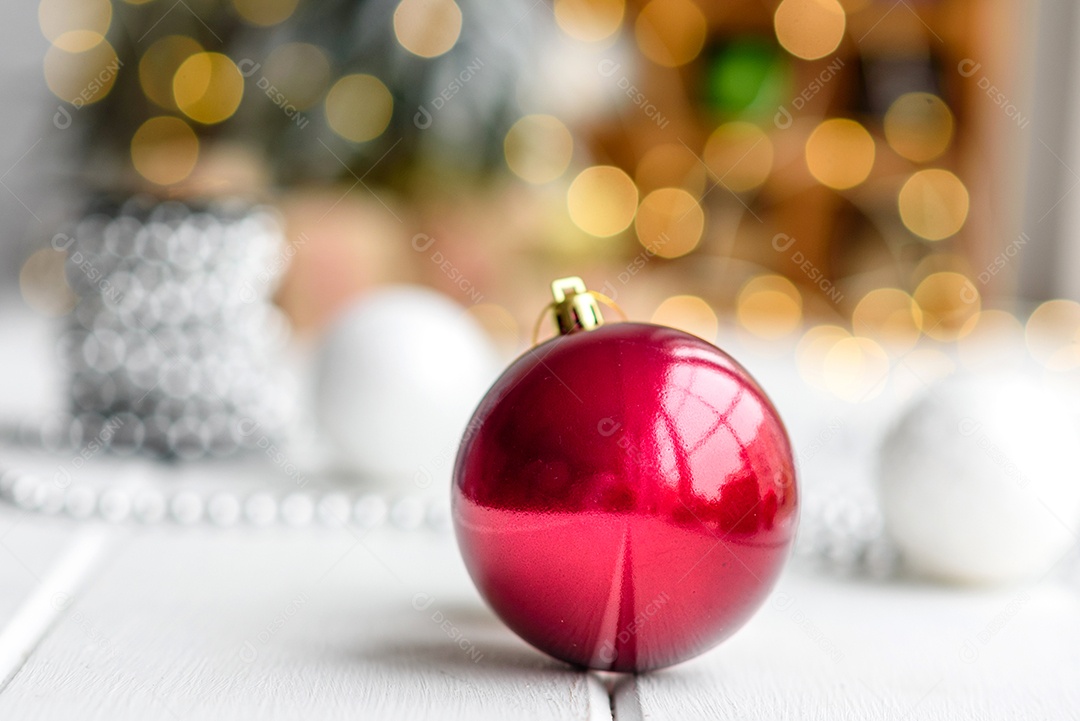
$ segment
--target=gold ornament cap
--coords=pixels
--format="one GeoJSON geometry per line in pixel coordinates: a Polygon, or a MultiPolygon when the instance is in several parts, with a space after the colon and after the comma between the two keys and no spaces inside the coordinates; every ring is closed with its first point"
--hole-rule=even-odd
{"type": "Polygon", "coordinates": [[[571,276],[553,281],[551,285],[554,315],[559,334],[564,335],[580,330],[589,330],[603,325],[604,321],[596,297],[588,291],[581,277],[571,276]]]}

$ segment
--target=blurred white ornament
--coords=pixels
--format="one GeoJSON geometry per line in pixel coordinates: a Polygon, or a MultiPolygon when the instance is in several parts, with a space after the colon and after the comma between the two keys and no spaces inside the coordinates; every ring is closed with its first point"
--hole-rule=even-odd
{"type": "Polygon", "coordinates": [[[474,408],[500,371],[499,357],[486,333],[462,308],[444,296],[422,287],[398,286],[380,290],[359,300],[340,316],[327,333],[317,364],[316,412],[320,425],[349,467],[370,477],[407,479],[423,490],[435,484],[448,484],[458,443],[474,408]]]}
{"type": "Polygon", "coordinates": [[[909,408],[886,437],[880,455],[880,493],[886,526],[913,571],[952,582],[985,583],[1015,581],[1045,573],[1076,543],[1080,522],[1080,476],[1075,449],[1080,442],[1080,425],[1047,389],[1018,374],[956,376],[936,383],[924,397],[909,408]]]}

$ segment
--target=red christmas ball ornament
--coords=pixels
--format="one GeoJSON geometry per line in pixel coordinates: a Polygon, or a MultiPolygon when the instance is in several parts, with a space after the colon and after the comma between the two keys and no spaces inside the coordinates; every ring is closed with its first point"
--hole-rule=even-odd
{"type": "Polygon", "coordinates": [[[668,327],[627,322],[604,325],[595,298],[576,277],[553,283],[560,335],[526,352],[506,370],[478,406],[458,452],[453,485],[453,519],[464,562],[483,597],[511,629],[537,648],[568,663],[596,669],[639,672],[671,665],[698,655],[735,633],[764,601],[787,559],[797,524],[798,497],[790,442],[777,412],[751,376],[728,355],[702,339],[668,327]]]}

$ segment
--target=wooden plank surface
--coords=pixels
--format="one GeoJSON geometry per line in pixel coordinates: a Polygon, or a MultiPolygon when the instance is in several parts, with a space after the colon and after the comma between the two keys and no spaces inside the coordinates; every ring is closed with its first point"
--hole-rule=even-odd
{"type": "Polygon", "coordinates": [[[621,679],[615,690],[615,717],[622,721],[671,719],[745,720],[816,719],[903,720],[1077,718],[1080,709],[1080,597],[1075,590],[1053,582],[993,591],[939,587],[910,582],[877,583],[809,578],[789,573],[761,612],[732,639],[695,661],[643,677],[621,679]]]}
{"type": "Polygon", "coordinates": [[[486,719],[610,719],[609,697],[598,680],[546,658],[517,639],[485,608],[469,582],[450,536],[377,530],[364,537],[348,531],[202,531],[153,528],[125,538],[106,552],[111,557],[0,696],[0,718],[137,720],[164,719],[486,719]]]}

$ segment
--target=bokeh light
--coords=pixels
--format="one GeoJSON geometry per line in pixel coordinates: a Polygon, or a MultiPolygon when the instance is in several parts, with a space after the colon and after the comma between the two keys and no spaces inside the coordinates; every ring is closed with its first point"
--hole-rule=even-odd
{"type": "Polygon", "coordinates": [[[896,354],[900,354],[914,347],[921,336],[922,311],[912,297],[901,289],[885,287],[869,291],[857,304],[852,316],[852,326],[855,334],[872,339],[884,348],[896,354]]]}
{"type": "Polygon", "coordinates": [[[925,162],[937,158],[948,148],[953,135],[954,121],[952,112],[939,96],[923,92],[904,93],[892,103],[884,118],[884,131],[887,142],[899,155],[916,162],[925,162]]]}
{"type": "Polygon", "coordinates": [[[622,232],[633,222],[638,203],[638,191],[631,178],[622,170],[613,166],[593,166],[582,171],[570,185],[567,195],[567,206],[571,220],[582,230],[597,237],[607,237],[622,232]]]}
{"type": "Polygon", "coordinates": [[[573,138],[568,128],[559,120],[551,115],[527,115],[517,121],[509,130],[504,140],[504,152],[507,165],[517,176],[530,183],[543,184],[555,180],[566,171],[573,154],[573,138]]]}
{"type": "Polygon", "coordinates": [[[393,17],[393,25],[396,38],[403,48],[419,57],[432,58],[446,53],[455,45],[460,35],[462,26],[462,14],[458,5],[452,0],[402,0],[395,10],[393,17]]]}
{"type": "Polygon", "coordinates": [[[159,116],[150,119],[141,125],[132,138],[130,151],[132,162],[137,172],[148,181],[160,185],[169,185],[183,181],[190,175],[199,158],[199,141],[191,127],[181,119],[169,116],[159,116]]]}
{"type": "Polygon", "coordinates": [[[326,54],[320,47],[306,43],[286,43],[274,49],[267,58],[262,70],[266,80],[284,96],[284,101],[300,110],[305,110],[317,103],[328,85],[330,77],[330,64],[326,54]]]}
{"type": "Polygon", "coordinates": [[[921,328],[924,334],[936,340],[945,341],[955,340],[971,328],[966,326],[969,319],[981,311],[981,296],[971,280],[963,274],[950,271],[944,271],[930,274],[919,284],[913,295],[923,314],[921,328]]]}
{"type": "Polygon", "coordinates": [[[645,152],[635,169],[635,180],[642,193],[665,187],[680,187],[699,196],[705,189],[706,167],[699,158],[684,145],[680,143],[660,143],[652,146],[645,152]]]}
{"type": "Polygon", "coordinates": [[[835,325],[825,324],[811,327],[803,335],[796,346],[795,352],[796,366],[802,379],[809,384],[822,390],[828,390],[825,381],[825,371],[824,364],[829,352],[836,343],[851,336],[847,329],[835,325]]]}
{"type": "Polygon", "coordinates": [[[686,191],[678,188],[662,188],[649,193],[642,201],[638,209],[635,221],[635,229],[641,245],[656,255],[666,258],[680,257],[694,250],[700,241],[705,223],[704,213],[696,198],[686,191]]]}
{"type": "Polygon", "coordinates": [[[679,295],[668,298],[661,303],[651,317],[651,323],[668,326],[690,333],[711,342],[715,342],[719,326],[717,315],[705,300],[699,297],[691,295],[679,295]]]}
{"type": "Polygon", "coordinates": [[[749,280],[740,291],[737,301],[737,317],[741,326],[754,335],[765,340],[778,340],[788,336],[798,328],[802,319],[802,297],[799,291],[789,279],[778,275],[762,275],[749,280]]]}
{"type": "Polygon", "coordinates": [[[45,38],[58,48],[69,53],[83,53],[103,41],[110,27],[112,18],[112,6],[109,0],[41,0],[38,10],[39,25],[45,38]]]}
{"type": "Polygon", "coordinates": [[[518,350],[521,339],[521,330],[520,325],[514,316],[506,307],[493,303],[477,303],[469,307],[465,312],[482,325],[489,335],[494,339],[501,350],[509,355],[514,355],[518,350]]]}
{"type": "Polygon", "coordinates": [[[803,59],[810,60],[821,58],[835,51],[842,39],[846,28],[846,16],[843,8],[837,0],[783,0],[777,8],[774,15],[774,27],[779,42],[789,53],[803,59]]]}
{"type": "Polygon", "coordinates": [[[119,59],[112,45],[103,39],[80,52],[70,52],[57,45],[51,45],[45,54],[43,66],[47,87],[61,100],[81,107],[101,100],[106,97],[113,87],[120,69],[119,59]]]}
{"type": "Polygon", "coordinates": [[[1019,366],[1026,354],[1024,343],[1024,327],[1014,315],[1005,311],[992,309],[980,312],[969,319],[957,343],[958,357],[965,367],[972,370],[986,370],[1019,366]]]}
{"type": "Polygon", "coordinates": [[[638,47],[645,56],[661,66],[676,67],[686,64],[697,57],[701,51],[706,37],[707,27],[706,19],[699,7],[690,0],[652,0],[640,11],[635,24],[635,36],[638,47]]]}
{"type": "Polygon", "coordinates": [[[1080,304],[1070,300],[1057,299],[1044,302],[1032,313],[1026,324],[1025,335],[1028,350],[1036,361],[1052,370],[1070,370],[1080,364],[1080,326],[1080,304]]]}
{"type": "Polygon", "coordinates": [[[214,124],[222,122],[234,114],[242,99],[244,90],[244,80],[238,68],[228,56],[215,52],[201,52],[187,58],[177,70],[173,80],[173,95],[178,108],[191,119],[204,124],[214,124]]]}
{"type": "Polygon", "coordinates": [[[554,13],[557,24],[568,36],[587,42],[596,42],[607,39],[617,32],[622,22],[625,11],[625,0],[555,0],[554,13]]]}
{"type": "Polygon", "coordinates": [[[905,182],[898,196],[899,211],[903,223],[911,232],[925,239],[934,241],[943,239],[955,234],[964,226],[969,210],[969,197],[966,187],[954,173],[943,169],[928,169],[917,171],[905,182]]]}
{"type": "Polygon", "coordinates": [[[870,400],[880,394],[888,381],[890,366],[889,356],[879,345],[869,338],[855,336],[838,340],[827,352],[823,362],[823,377],[826,388],[840,399],[854,403],[870,400]]]}
{"type": "Polygon", "coordinates": [[[156,104],[166,109],[178,110],[173,93],[173,80],[177,71],[186,59],[203,51],[202,45],[190,37],[178,35],[170,35],[155,41],[140,58],[138,69],[140,85],[145,95],[156,104]]]}
{"type": "Polygon", "coordinates": [[[774,163],[774,147],[767,134],[759,126],[743,121],[733,121],[720,126],[709,136],[702,156],[709,169],[723,186],[735,192],[744,192],[760,186],[768,177],[774,163]]]}
{"type": "Polygon", "coordinates": [[[59,317],[69,312],[74,306],[77,299],[66,280],[65,273],[66,253],[48,247],[37,251],[30,256],[20,269],[19,284],[22,297],[29,307],[41,314],[50,317],[59,317]]]}
{"type": "Polygon", "coordinates": [[[375,138],[383,133],[390,121],[393,109],[393,97],[384,83],[374,76],[365,74],[355,74],[342,77],[331,88],[325,102],[327,121],[332,130],[344,138],[354,142],[364,142],[375,138]]]}
{"type": "Polygon", "coordinates": [[[808,169],[815,179],[829,187],[840,190],[851,188],[863,182],[872,170],[876,154],[875,143],[869,132],[858,122],[843,118],[832,118],[824,121],[815,128],[806,142],[805,153],[808,169]]]}
{"type": "Polygon", "coordinates": [[[237,12],[243,19],[252,24],[263,27],[275,25],[289,18],[295,10],[298,4],[298,0],[232,0],[232,4],[237,12]]]}

